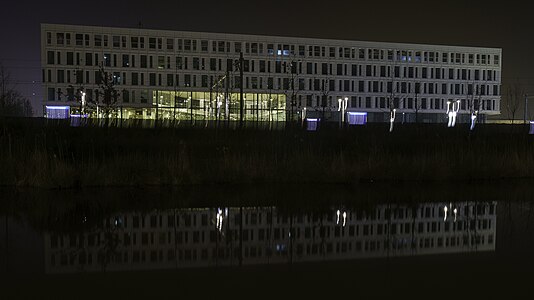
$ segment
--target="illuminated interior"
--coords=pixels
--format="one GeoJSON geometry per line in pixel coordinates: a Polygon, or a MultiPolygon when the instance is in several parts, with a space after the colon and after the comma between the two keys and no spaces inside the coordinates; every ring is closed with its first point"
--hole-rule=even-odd
{"type": "Polygon", "coordinates": [[[367,122],[367,113],[365,112],[348,112],[348,121],[349,125],[365,125],[367,122]]]}
{"type": "MultiPolygon", "coordinates": [[[[152,91],[152,102],[150,107],[116,107],[106,112],[110,118],[126,119],[145,119],[152,120],[156,119],[161,120],[213,120],[236,121],[240,121],[240,93],[235,93],[229,94],[227,101],[224,93],[209,92],[173,91],[152,91]]],[[[286,95],[282,94],[274,94],[244,93],[244,105],[243,116],[245,121],[268,122],[284,122],[286,119],[286,95]]],[[[106,118],[103,108],[97,109],[94,107],[87,107],[85,113],[91,118],[106,118]]],[[[72,107],[72,113],[80,115],[81,111],[79,107],[72,107]]],[[[47,113],[50,117],[54,113],[47,113]]]]}
{"type": "Polygon", "coordinates": [[[68,106],[46,106],[46,117],[49,119],[68,119],[70,115],[70,107],[68,106]]]}
{"type": "MultiPolygon", "coordinates": [[[[165,120],[226,120],[235,121],[240,119],[240,97],[239,93],[234,93],[230,94],[226,98],[224,93],[213,92],[155,91],[153,94],[153,104],[157,111],[158,119],[165,120]]],[[[285,121],[286,115],[286,96],[282,94],[274,94],[244,93],[244,119],[248,121],[285,121]]]]}
{"type": "Polygon", "coordinates": [[[313,118],[308,118],[306,119],[307,129],[309,131],[317,131],[318,127],[318,123],[320,120],[321,119],[313,118]]]}

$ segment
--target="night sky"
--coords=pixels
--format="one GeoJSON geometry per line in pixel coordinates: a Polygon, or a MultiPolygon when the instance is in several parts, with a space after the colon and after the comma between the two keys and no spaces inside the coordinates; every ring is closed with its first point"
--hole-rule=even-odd
{"type": "Polygon", "coordinates": [[[11,73],[19,89],[30,98],[36,109],[41,101],[40,73],[40,23],[51,23],[129,27],[137,27],[141,21],[143,28],[292,36],[356,40],[494,47],[503,48],[503,84],[521,82],[529,93],[534,94],[534,75],[529,74],[534,67],[534,22],[527,1],[506,1],[500,4],[471,1],[343,1],[244,1],[230,0],[208,1],[79,1],[54,0],[44,1],[9,1],[4,1],[0,13],[0,60],[11,73]]]}

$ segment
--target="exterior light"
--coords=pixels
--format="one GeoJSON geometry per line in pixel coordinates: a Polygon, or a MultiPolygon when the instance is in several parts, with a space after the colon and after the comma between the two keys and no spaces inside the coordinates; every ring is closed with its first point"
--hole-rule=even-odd
{"type": "Polygon", "coordinates": [[[396,116],[396,109],[393,109],[390,113],[390,130],[388,131],[392,132],[393,130],[395,120],[396,116]]]}
{"type": "Polygon", "coordinates": [[[68,106],[46,106],[46,109],[49,110],[66,110],[71,108],[68,106]]]}
{"type": "Polygon", "coordinates": [[[457,114],[459,110],[460,106],[460,101],[458,100],[453,101],[449,100],[448,99],[447,105],[448,123],[448,127],[454,127],[456,123],[457,114]]]}

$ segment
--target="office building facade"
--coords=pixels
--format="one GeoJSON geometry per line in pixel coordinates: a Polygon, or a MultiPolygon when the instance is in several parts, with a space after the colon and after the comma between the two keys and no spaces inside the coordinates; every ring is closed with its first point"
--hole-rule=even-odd
{"type": "Polygon", "coordinates": [[[44,97],[43,114],[49,118],[66,118],[70,116],[107,117],[124,119],[203,120],[285,121],[289,118],[296,120],[312,115],[331,120],[355,121],[361,113],[371,122],[389,122],[391,110],[396,109],[397,121],[436,123],[446,122],[448,110],[458,110],[459,122],[466,122],[475,111],[481,117],[500,114],[502,49],[370,42],[250,35],[65,25],[41,24],[41,49],[44,97]]]}

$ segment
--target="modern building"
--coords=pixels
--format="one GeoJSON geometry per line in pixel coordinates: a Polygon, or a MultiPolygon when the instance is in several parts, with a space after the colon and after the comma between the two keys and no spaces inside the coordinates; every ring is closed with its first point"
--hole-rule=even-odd
{"type": "Polygon", "coordinates": [[[83,232],[67,234],[48,232],[43,235],[45,273],[58,273],[163,269],[174,269],[225,266],[279,264],[441,254],[454,254],[484,251],[495,251],[497,227],[496,202],[462,202],[458,203],[429,203],[416,206],[398,205],[380,205],[368,211],[333,208],[329,211],[312,213],[288,213],[273,207],[173,209],[146,213],[132,212],[123,212],[99,221],[83,232]]]}
{"type": "Polygon", "coordinates": [[[458,111],[458,122],[467,122],[475,112],[482,120],[487,115],[500,114],[502,49],[486,48],[371,42],[251,35],[84,26],[41,24],[41,46],[44,98],[44,115],[49,118],[66,118],[70,116],[109,117],[125,119],[192,120],[284,121],[288,119],[320,118],[353,123],[366,122],[389,122],[394,108],[397,122],[446,122],[449,111],[458,111]]]}

